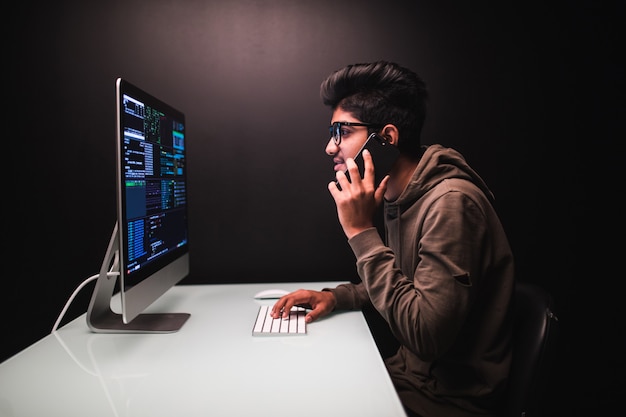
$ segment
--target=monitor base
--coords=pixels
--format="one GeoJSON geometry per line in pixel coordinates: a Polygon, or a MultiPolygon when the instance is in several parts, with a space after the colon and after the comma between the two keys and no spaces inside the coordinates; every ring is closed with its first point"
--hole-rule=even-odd
{"type": "Polygon", "coordinates": [[[124,323],[121,315],[110,311],[109,314],[102,314],[96,319],[92,318],[90,325],[93,331],[107,333],[122,333],[126,332],[135,333],[169,333],[176,332],[180,329],[190,316],[190,313],[144,313],[139,315],[128,323],[124,323]]]}

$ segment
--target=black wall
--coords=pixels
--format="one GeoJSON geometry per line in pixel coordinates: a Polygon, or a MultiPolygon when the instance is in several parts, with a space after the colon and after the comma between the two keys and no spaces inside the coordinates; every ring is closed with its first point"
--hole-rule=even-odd
{"type": "MultiPolygon", "coordinates": [[[[580,1],[558,7],[537,2],[488,2],[336,0],[76,1],[62,1],[13,7],[9,12],[4,62],[8,95],[4,153],[13,168],[5,170],[5,256],[3,319],[5,324],[0,360],[7,358],[48,334],[70,294],[84,279],[98,272],[115,222],[114,167],[114,79],[120,75],[187,113],[191,211],[192,272],[183,284],[338,280],[355,279],[354,260],[337,221],[334,205],[325,185],[333,177],[331,161],[324,153],[330,112],[319,100],[319,84],[329,72],[349,63],[388,59],[413,68],[427,80],[432,98],[423,142],[439,142],[459,149],[495,192],[499,211],[515,252],[519,279],[539,283],[552,292],[558,304],[562,336],[550,408],[553,415],[598,415],[623,390],[623,309],[616,289],[625,276],[617,261],[623,248],[616,223],[623,191],[621,154],[624,138],[623,45],[617,45],[624,15],[623,3],[580,1]]],[[[63,323],[85,312],[93,286],[88,286],[77,296],[63,323]]]]}

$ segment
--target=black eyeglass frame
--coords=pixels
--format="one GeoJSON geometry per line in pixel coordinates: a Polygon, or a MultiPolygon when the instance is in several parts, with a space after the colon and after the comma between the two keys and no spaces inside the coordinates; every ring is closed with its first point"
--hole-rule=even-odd
{"type": "Polygon", "coordinates": [[[329,126],[329,132],[332,139],[335,145],[339,146],[341,142],[342,138],[341,127],[344,126],[361,126],[371,128],[378,128],[384,126],[383,124],[379,124],[356,122],[335,122],[329,126]]]}

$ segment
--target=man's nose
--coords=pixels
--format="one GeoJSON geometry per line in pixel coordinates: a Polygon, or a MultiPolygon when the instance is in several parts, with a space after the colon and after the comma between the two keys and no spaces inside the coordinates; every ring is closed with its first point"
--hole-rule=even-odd
{"type": "Polygon", "coordinates": [[[338,144],[337,146],[332,138],[330,138],[325,149],[327,155],[335,155],[338,151],[339,149],[338,144]]]}

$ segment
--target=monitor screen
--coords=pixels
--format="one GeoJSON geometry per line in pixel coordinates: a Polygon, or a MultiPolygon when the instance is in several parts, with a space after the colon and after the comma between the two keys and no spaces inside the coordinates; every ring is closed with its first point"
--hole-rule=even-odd
{"type": "Polygon", "coordinates": [[[116,82],[116,179],[117,221],[101,269],[87,314],[88,323],[91,329],[98,332],[169,332],[178,330],[190,315],[184,313],[143,313],[146,308],[189,273],[189,252],[187,206],[187,178],[185,116],[182,112],[142,90],[124,79],[118,78],[116,82]],[[118,278],[121,301],[121,314],[113,312],[110,307],[116,277],[118,278]]]}

